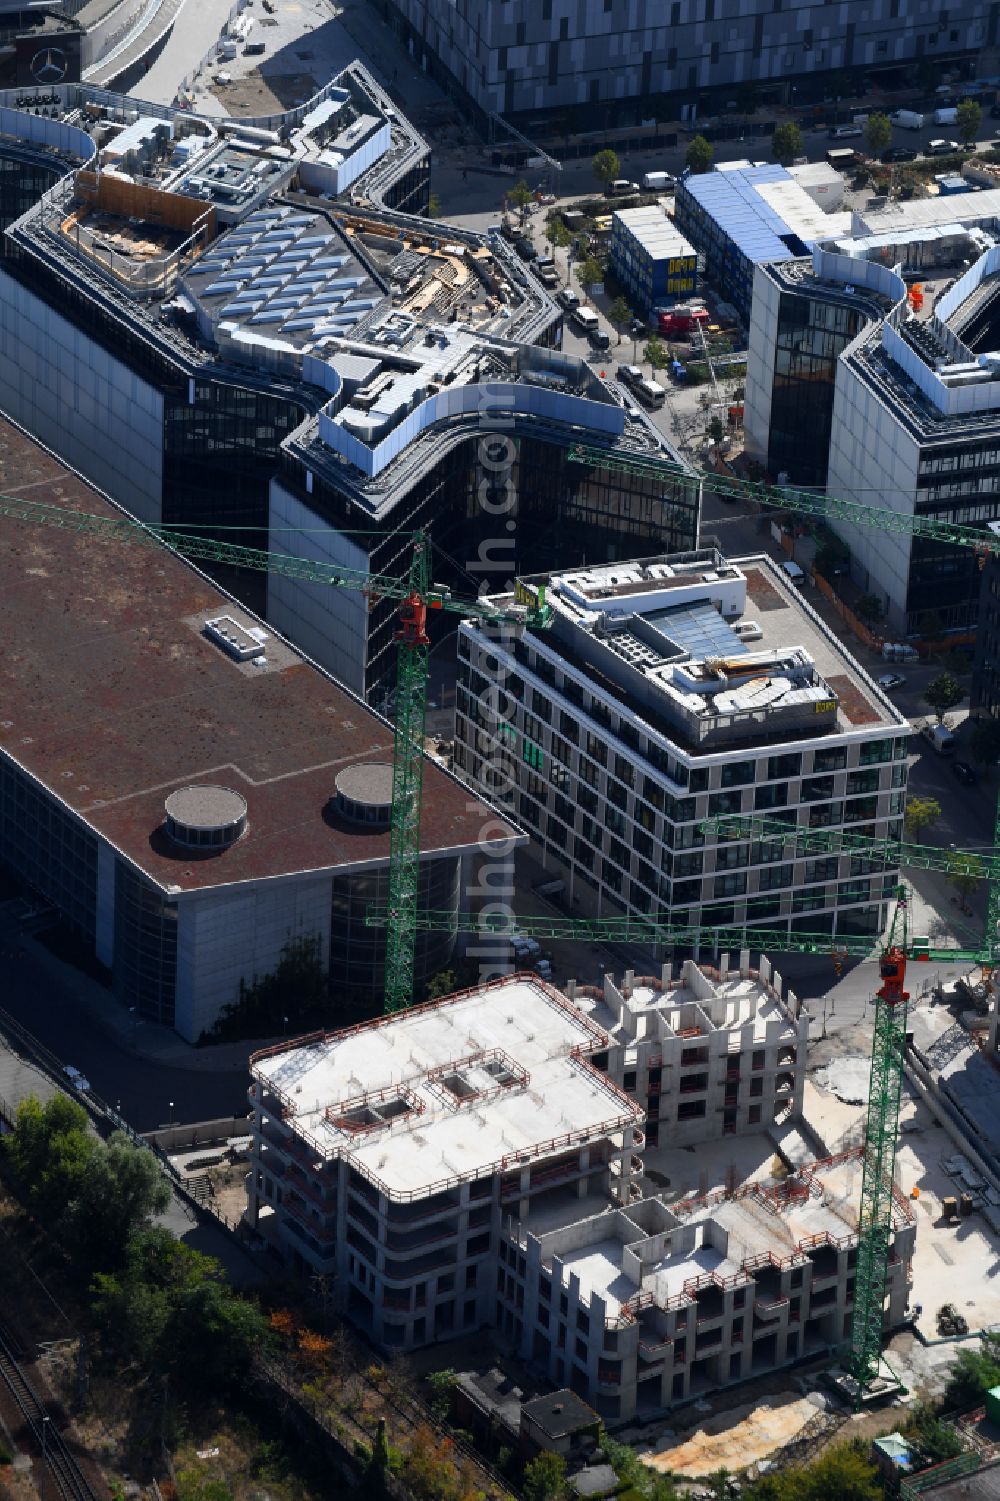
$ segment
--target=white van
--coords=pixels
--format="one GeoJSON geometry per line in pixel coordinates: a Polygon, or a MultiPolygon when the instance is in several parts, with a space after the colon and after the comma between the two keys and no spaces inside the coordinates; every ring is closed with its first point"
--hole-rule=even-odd
{"type": "Polygon", "coordinates": [[[666,398],[666,390],[653,379],[642,379],[633,386],[634,393],[641,403],[649,409],[658,409],[663,406],[666,398]]]}
{"type": "Polygon", "coordinates": [[[940,756],[949,756],[953,754],[956,741],[954,735],[945,724],[929,723],[923,726],[920,733],[940,756]]]}
{"type": "Polygon", "coordinates": [[[790,559],[781,563],[781,569],[792,582],[800,587],[805,581],[805,576],[804,572],[798,564],[790,559]]]}
{"type": "Polygon", "coordinates": [[[587,307],[578,307],[571,313],[571,320],[582,333],[589,334],[599,328],[599,320],[597,314],[591,309],[587,307]]]}
{"type": "Polygon", "coordinates": [[[676,184],[675,178],[671,173],[664,171],[652,171],[644,174],[642,178],[642,188],[651,191],[672,191],[676,184]]]}

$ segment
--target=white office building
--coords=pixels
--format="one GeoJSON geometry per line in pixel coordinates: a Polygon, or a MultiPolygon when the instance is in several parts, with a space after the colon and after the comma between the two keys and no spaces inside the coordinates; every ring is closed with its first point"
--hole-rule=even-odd
{"type": "Polygon", "coordinates": [[[552,576],[545,583],[552,624],[516,639],[494,639],[473,620],[460,626],[455,765],[474,787],[515,788],[517,818],[565,882],[572,909],[606,915],[669,911],[671,923],[726,929],[754,923],[792,933],[856,934],[881,932],[895,877],[849,856],[803,851],[786,843],[705,833],[703,821],[722,815],[758,816],[806,829],[842,829],[882,838],[900,834],[906,787],[908,724],[775,562],[764,556],[727,560],[712,549],[552,576]]]}

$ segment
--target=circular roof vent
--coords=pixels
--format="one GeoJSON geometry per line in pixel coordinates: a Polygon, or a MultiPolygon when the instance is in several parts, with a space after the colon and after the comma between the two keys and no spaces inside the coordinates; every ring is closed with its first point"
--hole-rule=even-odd
{"type": "Polygon", "coordinates": [[[393,770],[392,765],[380,763],[362,763],[345,768],[336,775],[334,804],[337,813],[350,822],[375,828],[388,828],[391,821],[393,770]]]}
{"type": "Polygon", "coordinates": [[[225,848],[240,838],[247,826],[247,802],[238,792],[218,785],[191,785],[171,793],[166,800],[165,807],[167,832],[174,841],[188,848],[211,849],[225,848]]]}

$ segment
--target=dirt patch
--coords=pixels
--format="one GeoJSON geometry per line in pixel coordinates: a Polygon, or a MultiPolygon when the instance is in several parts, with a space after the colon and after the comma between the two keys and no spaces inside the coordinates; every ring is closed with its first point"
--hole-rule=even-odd
{"type": "Polygon", "coordinates": [[[850,723],[858,725],[879,722],[882,716],[869,702],[846,674],[836,674],[828,677],[827,682],[836,694],[840,702],[840,708],[850,723]]]}
{"type": "Polygon", "coordinates": [[[746,582],[748,596],[759,610],[766,611],[789,608],[788,604],[774,587],[761,572],[752,569],[747,571],[746,582]]]}
{"type": "Polygon", "coordinates": [[[214,85],[211,90],[228,114],[234,117],[266,115],[282,112],[305,102],[316,92],[317,84],[312,74],[305,72],[265,75],[255,71],[228,84],[214,85]]]}
{"type": "Polygon", "coordinates": [[[709,1476],[722,1468],[735,1472],[766,1459],[776,1451],[794,1443],[805,1428],[827,1409],[822,1395],[799,1397],[786,1393],[757,1404],[733,1409],[713,1416],[682,1442],[659,1452],[642,1454],[643,1462],[655,1470],[698,1478],[709,1476]]]}

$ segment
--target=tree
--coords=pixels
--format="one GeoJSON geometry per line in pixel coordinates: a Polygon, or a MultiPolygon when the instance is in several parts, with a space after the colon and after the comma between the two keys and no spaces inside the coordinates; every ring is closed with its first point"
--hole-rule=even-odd
{"type": "Polygon", "coordinates": [[[133,1236],[119,1272],[100,1274],[93,1281],[95,1315],[113,1346],[127,1356],[155,1366],[189,1390],[215,1391],[240,1385],[255,1354],[267,1348],[271,1341],[268,1322],[255,1306],[232,1292],[217,1261],[180,1243],[166,1230],[155,1228],[133,1236]]]}
{"type": "Polygon", "coordinates": [[[577,279],[589,294],[591,289],[603,282],[604,272],[600,262],[593,256],[588,256],[576,269],[577,279]]]}
{"type": "Polygon", "coordinates": [[[923,1459],[928,1466],[943,1462],[958,1455],[962,1449],[962,1443],[954,1426],[938,1417],[933,1404],[918,1400],[911,1409],[903,1431],[913,1439],[923,1459]]]}
{"type": "Polygon", "coordinates": [[[977,720],[971,732],[969,744],[971,756],[977,764],[989,767],[995,765],[1000,758],[1000,721],[991,717],[987,717],[977,720]]]}
{"type": "Polygon", "coordinates": [[[328,982],[318,938],[306,935],[290,939],[283,948],[275,971],[248,984],[241,979],[238,1002],[225,1006],[209,1035],[215,1040],[228,1041],[271,1035],[283,1030],[303,1028],[325,1021],[329,1005],[328,982]]]}
{"type": "Polygon", "coordinates": [[[971,144],[975,141],[982,122],[982,112],[981,107],[974,99],[965,99],[960,102],[957,108],[957,117],[956,121],[958,132],[962,141],[967,145],[971,144]]]}
{"type": "Polygon", "coordinates": [[[644,351],[644,359],[654,370],[665,369],[670,363],[670,355],[667,345],[660,339],[654,336],[647,341],[644,351]]]}
{"type": "Polygon", "coordinates": [[[965,696],[965,691],[955,677],[950,672],[942,672],[928,684],[923,693],[924,700],[934,712],[939,723],[943,720],[945,713],[959,704],[965,696]]]}
{"type": "Polygon", "coordinates": [[[984,862],[976,855],[950,851],[947,857],[946,866],[950,882],[960,894],[963,912],[969,912],[968,903],[987,874],[984,862]]]}
{"type": "Polygon", "coordinates": [[[525,180],[521,179],[509,191],[506,196],[516,207],[523,219],[528,204],[532,201],[534,196],[531,189],[525,180]]]}
{"type": "Polygon", "coordinates": [[[724,436],[724,427],[721,418],[717,415],[713,415],[708,424],[707,430],[707,434],[712,441],[716,443],[721,442],[724,436]]]}
{"type": "Polygon", "coordinates": [[[691,141],[688,146],[685,159],[687,166],[693,174],[700,174],[708,172],[711,168],[714,157],[714,149],[710,142],[702,135],[697,135],[691,141]]]}
{"type": "Polygon", "coordinates": [[[1000,1337],[996,1334],[986,1334],[981,1337],[980,1351],[961,1350],[951,1368],[951,1374],[944,1393],[943,1404],[949,1410],[965,1411],[978,1406],[983,1402],[986,1392],[1000,1384],[1000,1337]]]}
{"type": "Polygon", "coordinates": [[[437,972],[428,979],[425,992],[425,999],[429,1001],[453,994],[459,988],[454,970],[446,969],[437,972]]]}
{"type": "Polygon", "coordinates": [[[940,817],[942,811],[940,803],[935,798],[921,797],[913,797],[907,802],[904,818],[904,822],[907,834],[912,838],[917,838],[923,830],[928,829],[934,825],[940,817]]]}
{"type": "Polygon", "coordinates": [[[890,146],[892,138],[892,124],[884,113],[877,112],[870,115],[865,124],[865,138],[868,149],[872,156],[881,157],[882,153],[890,146]]]}
{"type": "Polygon", "coordinates": [[[451,1416],[455,1389],[458,1381],[457,1373],[451,1368],[429,1372],[426,1378],[431,1394],[428,1405],[434,1416],[440,1421],[445,1421],[451,1416]]]}
{"type": "Polygon", "coordinates": [[[17,1180],[24,1200],[43,1222],[53,1225],[76,1198],[91,1160],[99,1149],[99,1141],[90,1128],[87,1113],[80,1104],[60,1092],[43,1104],[35,1097],[27,1097],[18,1107],[14,1129],[2,1142],[3,1157],[17,1180]]]}
{"type": "Polygon", "coordinates": [[[788,166],[802,153],[803,143],[801,130],[795,121],[789,120],[777,124],[772,137],[772,154],[775,160],[784,166],[788,166]]]}
{"type": "Polygon", "coordinates": [[[632,310],[624,296],[618,296],[612,302],[608,310],[608,317],[617,332],[617,344],[621,344],[622,330],[632,321],[633,315],[632,310]]]}
{"type": "Polygon", "coordinates": [[[557,1501],[564,1493],[566,1478],[566,1462],[562,1455],[551,1452],[543,1452],[526,1465],[522,1484],[522,1494],[526,1501],[557,1501]]]}
{"type": "Polygon", "coordinates": [[[873,594],[868,594],[861,597],[854,606],[854,614],[866,624],[871,625],[877,622],[881,619],[883,612],[882,602],[878,596],[873,594]]]}
{"type": "Polygon", "coordinates": [[[62,1222],[77,1259],[89,1270],[114,1268],[124,1260],[126,1247],[133,1234],[148,1227],[154,1217],[165,1210],[170,1201],[170,1189],[152,1152],[132,1144],[124,1133],[116,1132],[103,1147],[90,1155],[74,1198],[67,1206],[62,1222]]]}
{"type": "Polygon", "coordinates": [[[883,1501],[883,1491],[877,1472],[866,1456],[850,1443],[839,1443],[828,1449],[811,1464],[791,1467],[762,1477],[743,1493],[752,1501],[883,1501]]]}
{"type": "Polygon", "coordinates": [[[592,173],[605,190],[611,182],[620,177],[621,169],[619,156],[610,148],[599,151],[594,157],[592,163],[592,173]]]}
{"type": "Polygon", "coordinates": [[[440,217],[441,212],[441,206],[439,196],[434,192],[430,192],[428,196],[427,217],[432,219],[440,217]]]}

